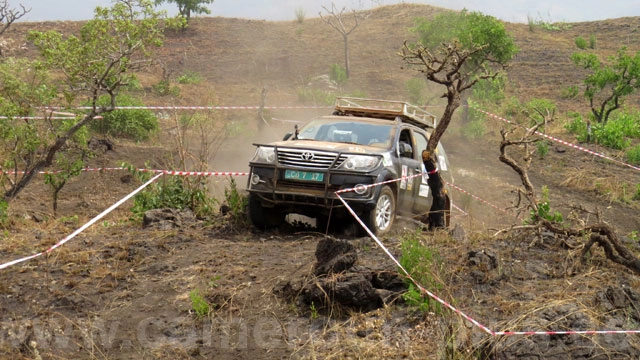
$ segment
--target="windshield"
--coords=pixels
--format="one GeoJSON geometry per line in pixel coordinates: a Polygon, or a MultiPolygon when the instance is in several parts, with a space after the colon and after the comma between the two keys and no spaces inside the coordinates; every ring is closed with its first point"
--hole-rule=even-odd
{"type": "Polygon", "coordinates": [[[323,141],[348,143],[387,148],[391,145],[392,132],[393,126],[385,124],[346,121],[338,119],[316,119],[305,125],[299,132],[298,139],[314,140],[323,141]]]}

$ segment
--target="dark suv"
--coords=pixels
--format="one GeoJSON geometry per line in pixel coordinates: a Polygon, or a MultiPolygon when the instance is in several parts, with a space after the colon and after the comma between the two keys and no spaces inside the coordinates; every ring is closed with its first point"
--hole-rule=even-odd
{"type": "MultiPolygon", "coordinates": [[[[294,213],[316,218],[319,229],[323,229],[330,217],[338,222],[351,216],[336,195],[337,190],[354,189],[340,194],[373,232],[379,235],[391,230],[396,214],[426,220],[432,201],[421,153],[426,147],[430,132],[435,126],[435,116],[419,108],[403,102],[355,98],[337,98],[333,115],[325,116],[312,120],[292,134],[287,134],[284,140],[268,144],[254,144],[258,147],[250,163],[250,174],[247,188],[249,193],[249,216],[255,227],[262,228],[275,227],[284,222],[286,215],[294,213]],[[377,186],[365,186],[378,183],[385,183],[377,186]]],[[[448,182],[449,168],[447,157],[440,144],[437,150],[441,174],[448,182]]],[[[450,211],[450,201],[447,201],[447,215],[450,211]]]]}

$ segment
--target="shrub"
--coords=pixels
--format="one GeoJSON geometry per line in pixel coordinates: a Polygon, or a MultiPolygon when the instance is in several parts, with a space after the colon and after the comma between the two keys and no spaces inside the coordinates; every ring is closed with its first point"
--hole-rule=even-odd
{"type": "Polygon", "coordinates": [[[617,118],[610,121],[603,125],[602,123],[598,123],[593,126],[593,133],[594,141],[599,144],[614,149],[623,150],[630,146],[630,141],[627,137],[629,130],[624,120],[619,122],[617,118]]]}
{"type": "Polygon", "coordinates": [[[563,220],[563,216],[560,212],[551,210],[549,199],[549,191],[547,186],[543,186],[541,192],[541,199],[537,205],[537,211],[533,209],[530,212],[530,218],[527,220],[525,220],[525,224],[536,224],[540,220],[547,220],[553,223],[562,224],[563,220]]]}
{"type": "Polygon", "coordinates": [[[229,187],[226,187],[224,191],[225,201],[228,207],[231,216],[231,220],[234,224],[239,226],[248,225],[247,220],[246,211],[248,203],[248,197],[244,195],[239,192],[234,178],[231,177],[229,187]]]}
{"type": "Polygon", "coordinates": [[[172,85],[170,81],[168,80],[162,80],[157,83],[158,84],[152,85],[152,88],[155,93],[156,94],[160,96],[171,96],[175,97],[179,96],[180,92],[180,89],[176,86],[172,85]]]}
{"type": "Polygon", "coordinates": [[[338,64],[335,63],[331,65],[330,74],[329,73],[330,80],[334,81],[338,86],[342,86],[347,83],[348,78],[346,70],[344,67],[338,64]]]}
{"type": "MultiPolygon", "coordinates": [[[[186,209],[190,209],[199,217],[212,216],[215,212],[216,204],[216,200],[208,196],[205,178],[199,177],[163,176],[145,189],[134,196],[134,204],[131,210],[134,215],[134,219],[141,219],[144,214],[147,210],[156,209],[169,208],[181,210],[186,209]]],[[[142,181],[147,181],[152,175],[147,172],[141,172],[134,169],[129,165],[124,164],[123,167],[127,167],[142,181]]]]}
{"type": "Polygon", "coordinates": [[[562,89],[561,96],[564,99],[575,99],[579,94],[579,90],[577,86],[573,85],[562,89]]]}
{"type": "Polygon", "coordinates": [[[3,198],[0,198],[0,227],[5,228],[9,225],[9,220],[8,209],[9,205],[7,201],[3,198]]]}
{"type": "Polygon", "coordinates": [[[301,24],[303,23],[306,17],[306,14],[303,8],[296,8],[295,11],[295,17],[297,22],[301,24]]]}
{"type": "Polygon", "coordinates": [[[472,98],[476,101],[482,103],[489,103],[496,104],[505,99],[505,90],[507,79],[506,75],[500,74],[498,76],[480,81],[475,84],[472,89],[472,98]]]}
{"type": "Polygon", "coordinates": [[[211,308],[210,304],[206,300],[199,292],[196,288],[189,293],[189,297],[191,301],[191,306],[198,319],[202,319],[208,316],[210,312],[211,308]]]}
{"type": "Polygon", "coordinates": [[[583,50],[587,48],[587,40],[580,36],[575,39],[575,44],[579,49],[583,50]]]}
{"type": "Polygon", "coordinates": [[[591,34],[589,40],[589,48],[591,49],[595,49],[596,47],[596,38],[594,34],[591,34]]]}
{"type": "MultiPolygon", "coordinates": [[[[437,292],[444,287],[433,273],[438,271],[443,264],[439,255],[435,250],[423,245],[420,240],[420,231],[403,236],[401,247],[402,252],[399,261],[402,266],[412,277],[417,283],[433,292],[437,292]]],[[[407,278],[408,290],[403,296],[404,299],[408,304],[416,306],[423,312],[432,311],[439,313],[441,309],[441,304],[425,294],[411,281],[407,278]]]]}
{"type": "Polygon", "coordinates": [[[549,150],[549,145],[547,141],[541,140],[536,143],[537,151],[538,156],[539,154],[540,159],[544,159],[544,157],[548,154],[549,150]]]}
{"type": "Polygon", "coordinates": [[[585,142],[589,140],[587,124],[579,113],[573,112],[568,114],[570,119],[568,123],[565,124],[565,129],[576,136],[577,140],[581,142],[585,142]]]}
{"type": "MultiPolygon", "coordinates": [[[[469,139],[476,139],[480,138],[484,135],[485,129],[486,116],[478,111],[473,110],[468,112],[469,116],[469,121],[462,126],[461,132],[463,136],[469,139]]],[[[471,100],[469,100],[469,105],[470,109],[475,109],[475,103],[471,100]]]]}
{"type": "Polygon", "coordinates": [[[636,146],[631,148],[626,151],[625,156],[626,160],[631,164],[638,165],[640,165],[640,145],[636,145],[636,146]]]}
{"type": "MultiPolygon", "coordinates": [[[[103,115],[103,119],[91,122],[90,129],[105,135],[128,138],[138,141],[143,141],[148,139],[154,132],[158,130],[158,121],[155,115],[151,111],[144,109],[117,109],[103,115]]],[[[116,106],[135,106],[133,107],[143,106],[144,104],[127,95],[117,95],[116,102],[116,106]]],[[[110,100],[108,96],[99,98],[99,105],[106,106],[110,100]]]]}
{"type": "Polygon", "coordinates": [[[177,79],[177,82],[181,84],[198,84],[202,82],[202,77],[199,73],[192,71],[187,71],[177,79]]]}

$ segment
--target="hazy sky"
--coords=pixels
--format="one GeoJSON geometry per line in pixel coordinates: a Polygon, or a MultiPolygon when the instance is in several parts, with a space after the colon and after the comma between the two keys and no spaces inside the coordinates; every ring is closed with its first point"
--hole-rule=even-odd
{"type": "MultiPolygon", "coordinates": [[[[242,18],[276,20],[295,20],[296,10],[303,10],[307,18],[317,17],[323,5],[329,7],[332,2],[340,9],[345,6],[349,9],[362,10],[383,5],[399,3],[419,3],[459,10],[465,8],[491,15],[510,22],[527,22],[529,17],[547,22],[574,22],[599,20],[629,16],[640,16],[640,0],[417,0],[413,1],[391,0],[223,0],[216,0],[209,7],[212,12],[211,16],[235,17],[242,18]]],[[[113,0],[9,0],[10,7],[16,7],[21,4],[33,10],[21,20],[24,21],[71,20],[86,20],[93,17],[93,9],[97,6],[109,7],[113,0]]],[[[172,15],[178,12],[174,3],[163,7],[172,15]]]]}

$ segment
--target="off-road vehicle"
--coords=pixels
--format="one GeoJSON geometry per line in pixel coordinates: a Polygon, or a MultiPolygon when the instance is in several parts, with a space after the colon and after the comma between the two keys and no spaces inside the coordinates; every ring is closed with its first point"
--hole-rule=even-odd
{"type": "MultiPolygon", "coordinates": [[[[426,219],[432,202],[432,198],[427,183],[428,176],[423,165],[421,154],[436,123],[435,116],[422,109],[404,102],[343,97],[336,100],[335,109],[332,115],[313,119],[280,141],[267,144],[253,144],[258,148],[250,162],[250,174],[247,187],[249,194],[249,217],[255,227],[263,228],[275,227],[283,223],[287,214],[300,214],[316,219],[322,231],[330,218],[333,225],[353,218],[336,195],[337,190],[354,189],[340,194],[374,233],[383,234],[391,229],[396,215],[426,219]],[[367,185],[382,183],[373,187],[367,185]]],[[[444,149],[439,145],[437,151],[440,172],[448,182],[449,166],[444,149]]],[[[447,201],[447,225],[451,201],[447,201]]]]}

